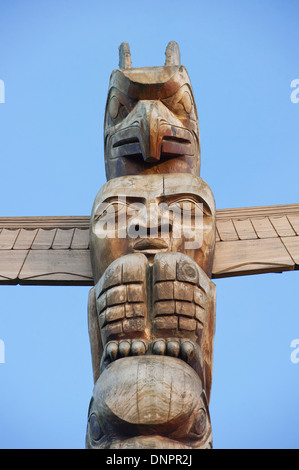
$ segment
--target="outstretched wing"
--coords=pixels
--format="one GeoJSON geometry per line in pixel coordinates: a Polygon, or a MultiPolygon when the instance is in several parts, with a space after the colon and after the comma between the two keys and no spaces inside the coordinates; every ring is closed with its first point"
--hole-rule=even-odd
{"type": "MultiPolygon", "coordinates": [[[[89,217],[71,217],[12,217],[0,218],[0,284],[63,285],[93,285],[89,248],[89,217]]],[[[290,205],[266,206],[217,210],[216,215],[217,238],[213,272],[213,278],[218,278],[299,269],[299,203],[290,205]]]]}
{"type": "Polygon", "coordinates": [[[217,236],[216,249],[213,268],[213,277],[218,278],[262,273],[287,271],[297,269],[299,265],[299,204],[286,205],[266,206],[218,210],[216,216],[217,236]]]}

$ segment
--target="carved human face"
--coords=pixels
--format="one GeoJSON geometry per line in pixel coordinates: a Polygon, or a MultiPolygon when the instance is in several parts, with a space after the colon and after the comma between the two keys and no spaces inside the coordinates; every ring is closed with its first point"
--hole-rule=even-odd
{"type": "Polygon", "coordinates": [[[120,177],[107,182],[98,193],[93,208],[91,217],[90,240],[91,259],[95,283],[99,280],[106,268],[115,260],[127,254],[134,253],[143,253],[152,265],[155,254],[163,252],[178,252],[186,254],[198,264],[210,278],[211,275],[215,243],[215,208],[213,196],[209,187],[201,178],[188,174],[152,175],[120,177]]]}
{"type": "Polygon", "coordinates": [[[106,106],[104,130],[104,142],[106,173],[108,180],[119,176],[152,173],[192,173],[200,176],[200,140],[197,113],[190,81],[185,67],[177,65],[157,67],[125,69],[114,71],[111,76],[106,106]]]}

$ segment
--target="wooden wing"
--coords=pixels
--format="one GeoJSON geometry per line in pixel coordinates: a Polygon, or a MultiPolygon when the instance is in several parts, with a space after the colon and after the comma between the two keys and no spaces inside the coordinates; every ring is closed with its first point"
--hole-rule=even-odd
{"type": "MultiPolygon", "coordinates": [[[[93,285],[89,249],[89,216],[78,217],[71,216],[69,217],[10,217],[0,218],[0,284],[61,285],[93,285]]],[[[299,204],[226,209],[217,210],[216,217],[217,236],[215,257],[212,278],[219,278],[273,272],[279,272],[299,269],[299,204]]]]}

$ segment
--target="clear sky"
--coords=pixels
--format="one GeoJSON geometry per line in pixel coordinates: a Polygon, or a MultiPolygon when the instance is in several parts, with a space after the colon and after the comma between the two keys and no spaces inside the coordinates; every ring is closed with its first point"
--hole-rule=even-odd
{"type": "MultiPolygon", "coordinates": [[[[218,209],[225,208],[298,203],[299,137],[299,104],[291,101],[291,82],[299,77],[299,0],[253,0],[249,2],[222,0],[157,1],[35,0],[0,0],[0,78],[5,86],[5,103],[0,103],[0,216],[26,216],[89,215],[96,194],[105,181],[103,149],[103,117],[110,72],[118,66],[118,45],[125,40],[130,43],[133,67],[164,65],[166,44],[172,39],[179,43],[182,61],[190,76],[197,105],[201,134],[202,156],[202,176],[212,188],[218,209]]],[[[217,321],[214,355],[214,375],[210,408],[215,448],[299,448],[298,419],[299,364],[291,363],[291,341],[299,337],[298,271],[217,280],[217,321]]],[[[88,287],[68,287],[0,286],[0,339],[5,343],[5,363],[0,365],[0,448],[84,448],[87,413],[93,385],[87,322],[87,305],[88,287]]]]}

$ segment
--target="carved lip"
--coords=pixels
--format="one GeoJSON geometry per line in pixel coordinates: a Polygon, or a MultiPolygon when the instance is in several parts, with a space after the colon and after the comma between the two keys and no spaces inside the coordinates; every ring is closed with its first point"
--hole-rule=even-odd
{"type": "Polygon", "coordinates": [[[160,238],[141,238],[143,239],[137,241],[133,246],[134,250],[139,250],[137,251],[146,250],[150,250],[154,249],[159,250],[163,249],[168,248],[168,244],[164,239],[160,238]]]}
{"type": "Polygon", "coordinates": [[[164,136],[162,142],[162,146],[161,155],[165,154],[171,156],[193,155],[193,149],[190,140],[174,136],[164,136]]]}
{"type": "Polygon", "coordinates": [[[177,126],[167,122],[161,122],[158,129],[144,131],[144,130],[138,121],[132,125],[116,131],[107,142],[111,159],[127,157],[141,158],[148,163],[153,163],[162,160],[176,157],[187,156],[193,156],[195,145],[194,138],[191,131],[186,128],[177,126]]]}

